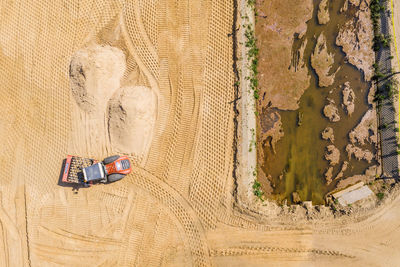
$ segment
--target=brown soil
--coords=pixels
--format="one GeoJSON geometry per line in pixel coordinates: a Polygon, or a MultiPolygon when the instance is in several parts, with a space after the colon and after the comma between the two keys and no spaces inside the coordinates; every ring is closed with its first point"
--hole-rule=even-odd
{"type": "Polygon", "coordinates": [[[300,2],[293,2],[290,9],[280,7],[288,5],[287,1],[263,1],[259,2],[259,12],[264,15],[256,22],[257,47],[268,47],[269,49],[260,49],[258,70],[260,74],[259,76],[260,92],[261,99],[259,105],[262,107],[271,106],[283,110],[294,110],[298,108],[298,102],[303,93],[310,86],[310,78],[308,70],[303,61],[303,52],[305,48],[305,42],[299,50],[292,55],[292,46],[295,39],[300,38],[306,31],[306,22],[311,19],[313,7],[312,0],[308,0],[300,2]]]}

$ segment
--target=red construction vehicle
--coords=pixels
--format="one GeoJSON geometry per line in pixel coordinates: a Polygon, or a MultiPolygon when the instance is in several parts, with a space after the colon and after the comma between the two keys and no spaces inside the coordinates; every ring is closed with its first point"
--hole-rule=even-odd
{"type": "Polygon", "coordinates": [[[126,156],[122,156],[116,155],[109,157],[105,158],[101,163],[93,159],[74,156],[68,155],[65,161],[62,177],[62,182],[76,184],[81,184],[85,186],[89,186],[95,183],[101,183],[114,182],[120,180],[124,177],[131,172],[131,164],[129,158],[126,156]]]}

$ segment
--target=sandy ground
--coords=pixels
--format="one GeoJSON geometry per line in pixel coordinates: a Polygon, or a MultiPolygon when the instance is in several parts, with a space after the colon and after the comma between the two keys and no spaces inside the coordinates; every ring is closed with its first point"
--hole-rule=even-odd
{"type": "MultiPolygon", "coordinates": [[[[329,222],[319,226],[297,227],[295,221],[290,229],[263,225],[261,220],[238,213],[233,207],[232,153],[233,111],[230,102],[233,98],[232,41],[227,35],[231,30],[233,6],[231,1],[110,1],[91,0],[66,2],[56,1],[2,1],[0,7],[0,83],[2,115],[0,119],[0,260],[0,266],[263,266],[396,266],[400,260],[400,197],[393,200],[365,221],[344,226],[329,222]],[[101,100],[105,102],[117,99],[130,87],[128,98],[137,99],[134,95],[145,95],[155,113],[148,149],[127,151],[134,163],[134,172],[119,183],[91,187],[74,193],[70,188],[57,185],[62,161],[67,154],[101,157],[120,149],[112,141],[97,149],[92,139],[97,129],[83,129],[89,120],[93,127],[104,121],[103,129],[108,129],[106,117],[93,119],[78,106],[70,87],[69,66],[75,52],[95,44],[119,48],[125,56],[126,69],[115,94],[101,100]]],[[[128,131],[141,123],[127,118],[128,131]]],[[[143,111],[138,104],[127,115],[143,111]]],[[[107,105],[100,111],[107,115],[107,105]]]]}

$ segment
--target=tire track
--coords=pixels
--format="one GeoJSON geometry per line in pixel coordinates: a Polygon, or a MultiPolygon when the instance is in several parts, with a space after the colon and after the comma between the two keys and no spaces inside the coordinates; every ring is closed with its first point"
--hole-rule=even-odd
{"type": "Polygon", "coordinates": [[[178,192],[177,192],[168,185],[152,175],[143,169],[135,168],[131,179],[132,183],[143,188],[151,194],[156,199],[160,202],[177,218],[183,229],[188,243],[195,266],[210,266],[211,264],[209,257],[209,253],[203,227],[198,218],[197,215],[186,200],[180,196],[178,192]]]}
{"type": "Polygon", "coordinates": [[[307,253],[325,256],[330,256],[350,258],[355,258],[353,255],[341,253],[341,252],[333,250],[307,249],[301,248],[278,247],[270,246],[240,246],[236,247],[227,248],[219,249],[212,249],[209,254],[214,257],[221,256],[245,256],[266,255],[275,253],[286,254],[294,254],[307,253]]]}

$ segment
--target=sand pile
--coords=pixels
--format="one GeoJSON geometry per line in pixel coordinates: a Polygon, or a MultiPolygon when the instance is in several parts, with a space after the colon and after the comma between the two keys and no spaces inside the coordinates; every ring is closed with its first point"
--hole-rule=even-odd
{"type": "Polygon", "coordinates": [[[372,163],[371,162],[374,157],[373,153],[366,149],[364,151],[363,149],[351,144],[348,144],[346,147],[346,151],[348,155],[349,160],[350,160],[353,154],[356,159],[360,161],[360,160],[364,160],[368,162],[368,163],[372,163]]]}
{"type": "Polygon", "coordinates": [[[113,94],[120,86],[120,81],[125,71],[125,57],[122,51],[115,47],[95,45],[78,51],[73,55],[70,66],[70,84],[73,95],[79,107],[87,112],[97,112],[104,113],[108,101],[113,94]]]}
{"type": "Polygon", "coordinates": [[[112,147],[119,152],[130,153],[137,155],[141,155],[146,152],[150,142],[156,118],[156,97],[149,87],[142,86],[128,86],[120,89],[115,97],[110,101],[108,118],[110,137],[112,147]]]}
{"type": "Polygon", "coordinates": [[[92,154],[109,150],[128,154],[143,155],[149,146],[156,117],[156,97],[150,88],[142,86],[129,86],[121,87],[121,81],[126,69],[126,61],[124,53],[116,47],[95,45],[77,51],[72,58],[70,66],[70,81],[72,94],[78,106],[84,114],[74,113],[75,133],[77,140],[86,140],[87,152],[92,154]]]}

